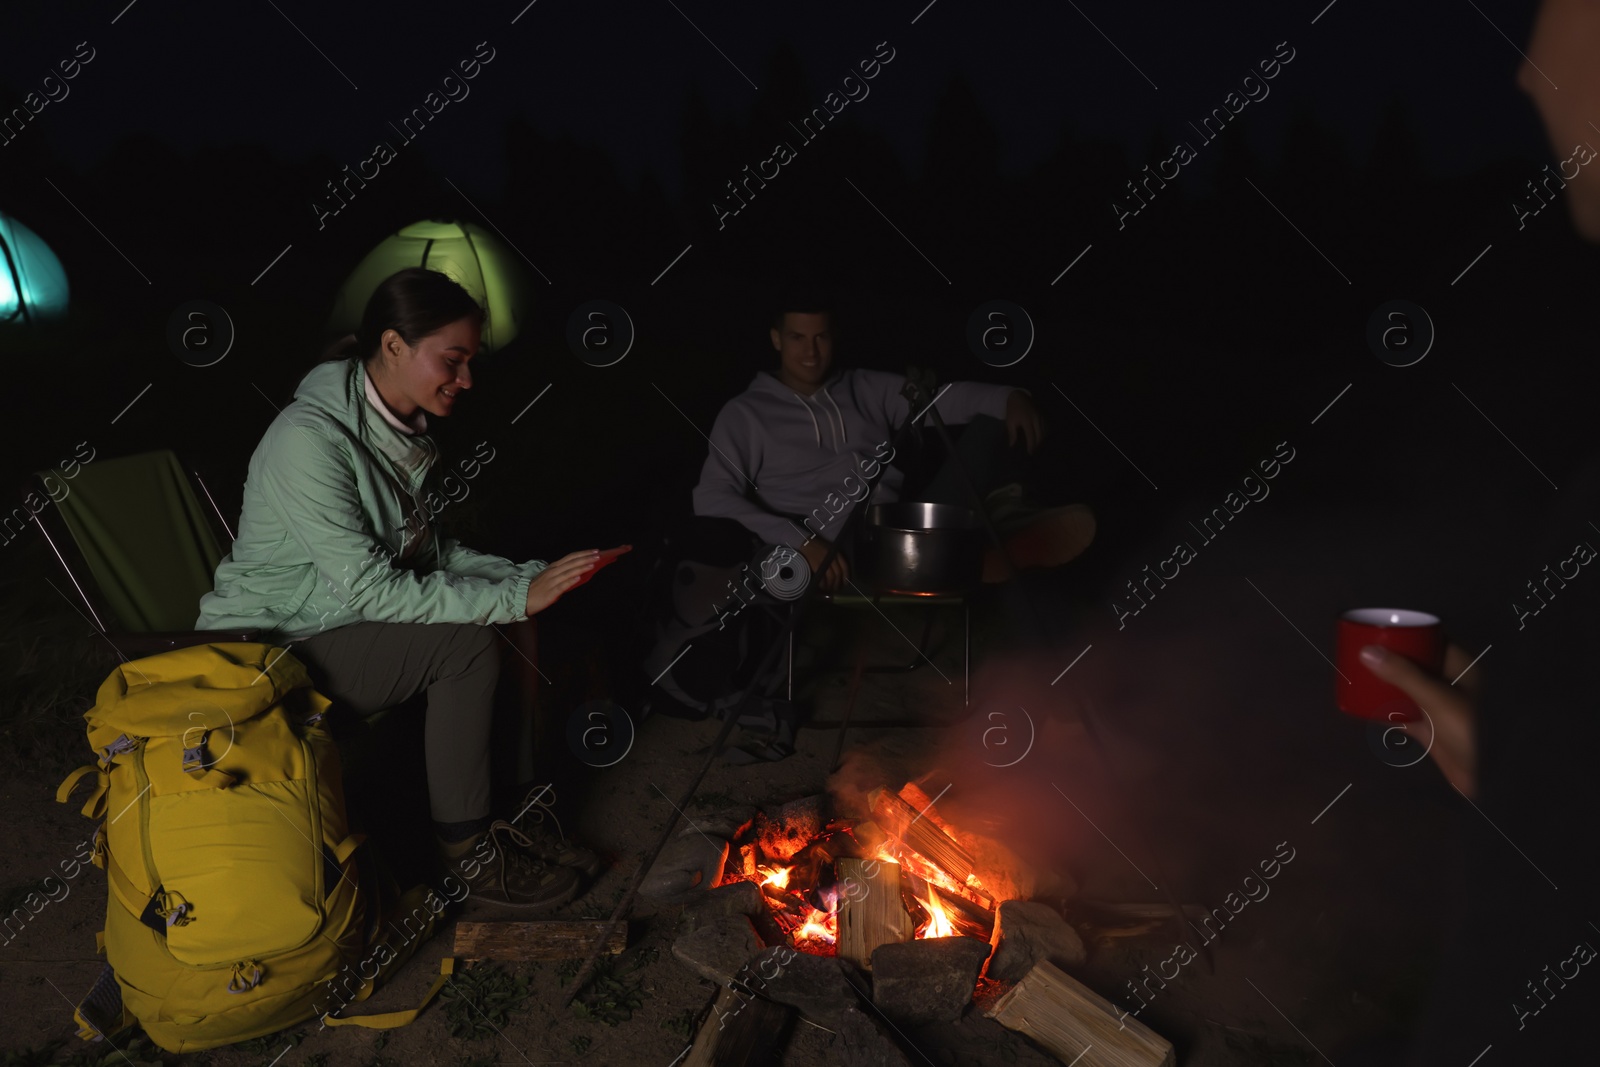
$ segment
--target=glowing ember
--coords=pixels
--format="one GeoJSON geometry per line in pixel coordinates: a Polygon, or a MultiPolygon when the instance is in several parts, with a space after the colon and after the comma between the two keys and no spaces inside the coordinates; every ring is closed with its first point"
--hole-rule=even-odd
{"type": "Polygon", "coordinates": [[[771,885],[779,889],[787,889],[791,868],[785,867],[774,868],[758,865],[756,870],[762,874],[761,885],[771,885]]]}

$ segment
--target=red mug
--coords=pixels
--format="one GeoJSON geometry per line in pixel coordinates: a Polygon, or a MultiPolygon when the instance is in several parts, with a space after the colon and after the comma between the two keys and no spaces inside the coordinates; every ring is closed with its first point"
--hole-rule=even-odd
{"type": "Polygon", "coordinates": [[[580,579],[571,588],[576,589],[587,583],[599,570],[613,562],[623,554],[631,551],[631,544],[600,551],[596,560],[589,570],[582,572],[580,579]]]}
{"type": "Polygon", "coordinates": [[[1342,712],[1360,718],[1387,722],[1416,720],[1422,717],[1420,709],[1402,690],[1381,680],[1366,667],[1359,654],[1363,646],[1376,645],[1409,658],[1430,673],[1438,674],[1442,668],[1444,648],[1439,617],[1427,613],[1406,609],[1364,608],[1344,612],[1338,622],[1335,664],[1340,677],[1336,679],[1337,705],[1342,712]]]}

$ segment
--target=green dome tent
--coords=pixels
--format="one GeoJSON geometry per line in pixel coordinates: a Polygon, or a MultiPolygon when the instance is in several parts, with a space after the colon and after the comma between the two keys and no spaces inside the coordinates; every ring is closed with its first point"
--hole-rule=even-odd
{"type": "Polygon", "coordinates": [[[18,221],[0,212],[0,324],[17,324],[65,317],[68,305],[68,285],[65,272],[58,258],[38,235],[18,221]]]}
{"type": "Polygon", "coordinates": [[[408,225],[378,244],[357,266],[338,293],[329,325],[338,336],[357,332],[368,299],[384,279],[403,268],[420,266],[445,273],[458,282],[487,310],[481,339],[486,350],[505,348],[527,322],[531,308],[531,280],[518,254],[496,237],[474,224],[443,220],[427,220],[408,225]]]}

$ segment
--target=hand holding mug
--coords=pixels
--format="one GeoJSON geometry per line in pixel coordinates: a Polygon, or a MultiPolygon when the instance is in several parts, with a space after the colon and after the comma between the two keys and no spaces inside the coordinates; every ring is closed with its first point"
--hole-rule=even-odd
{"type": "Polygon", "coordinates": [[[1450,784],[1468,798],[1475,796],[1477,759],[1476,744],[1476,701],[1480,679],[1475,669],[1467,670],[1473,659],[1463,648],[1452,643],[1444,653],[1444,677],[1460,679],[1456,685],[1428,672],[1407,657],[1373,644],[1360,649],[1359,658],[1362,668],[1401,691],[1427,713],[1424,719],[1399,721],[1395,726],[1424,745],[1450,784]]]}

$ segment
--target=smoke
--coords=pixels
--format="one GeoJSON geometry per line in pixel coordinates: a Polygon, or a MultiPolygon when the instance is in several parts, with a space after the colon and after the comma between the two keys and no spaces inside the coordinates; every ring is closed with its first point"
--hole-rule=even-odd
{"type": "MultiPolygon", "coordinates": [[[[986,837],[1016,857],[1019,890],[1030,884],[1041,897],[1054,885],[1066,896],[1081,882],[1083,895],[1128,900],[1163,900],[1165,878],[1190,902],[1227,890],[1239,866],[1283,835],[1277,813],[1287,796],[1303,790],[1327,739],[1348,725],[1332,708],[1330,673],[1292,631],[1269,611],[1241,625],[1242,612],[1229,611],[1230,629],[1190,618],[1178,602],[1169,602],[1165,623],[1131,633],[1080,636],[1059,650],[992,655],[973,672],[972,704],[964,719],[946,731],[904,731],[851,749],[829,787],[839,811],[856,818],[870,818],[865,796],[874,787],[913,784],[937,804],[934,815],[976,854],[986,837]]],[[[1237,582],[1245,597],[1256,596],[1244,582],[1237,582]]]]}

